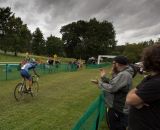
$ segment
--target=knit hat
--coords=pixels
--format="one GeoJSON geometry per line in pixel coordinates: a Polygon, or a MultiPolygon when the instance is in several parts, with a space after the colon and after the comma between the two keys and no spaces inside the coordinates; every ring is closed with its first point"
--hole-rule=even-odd
{"type": "Polygon", "coordinates": [[[116,56],[114,59],[115,62],[123,65],[127,65],[128,64],[128,60],[127,57],[123,56],[116,56]]]}

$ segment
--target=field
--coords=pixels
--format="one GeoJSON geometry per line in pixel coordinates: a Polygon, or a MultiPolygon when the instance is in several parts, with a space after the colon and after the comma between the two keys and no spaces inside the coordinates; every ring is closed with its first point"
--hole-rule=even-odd
{"type": "Polygon", "coordinates": [[[19,62],[23,60],[25,58],[21,56],[16,57],[12,55],[7,55],[0,53],[0,62],[19,62]]]}
{"type": "MultiPolygon", "coordinates": [[[[24,101],[20,102],[15,101],[13,94],[14,88],[17,83],[21,81],[21,79],[18,80],[0,81],[0,130],[70,130],[87,109],[92,102],[98,96],[100,91],[95,85],[90,82],[90,79],[95,79],[93,78],[99,77],[99,71],[96,69],[83,69],[76,72],[63,72],[52,74],[45,75],[41,75],[41,77],[39,81],[40,87],[39,95],[33,99],[29,95],[25,97],[24,101]]],[[[134,86],[141,80],[142,76],[137,76],[134,80],[134,86]]]]}
{"type": "MultiPolygon", "coordinates": [[[[0,50],[0,62],[21,62],[23,59],[24,61],[24,59],[26,56],[27,55],[23,53],[19,53],[17,57],[16,57],[12,54],[8,54],[6,55],[2,53],[1,52],[0,50]]],[[[34,58],[42,62],[46,62],[48,58],[48,57],[41,56],[29,55],[31,58],[34,58]]],[[[58,60],[62,63],[67,63],[71,61],[74,61],[76,59],[74,58],[68,58],[58,57],[57,60],[58,60]]]]}

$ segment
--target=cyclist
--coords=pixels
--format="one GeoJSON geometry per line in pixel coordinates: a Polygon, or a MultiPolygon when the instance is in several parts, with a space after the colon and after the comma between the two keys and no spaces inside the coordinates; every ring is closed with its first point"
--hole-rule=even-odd
{"type": "Polygon", "coordinates": [[[29,73],[30,70],[33,70],[34,74],[38,76],[39,78],[39,76],[35,70],[36,67],[38,63],[35,61],[36,60],[32,58],[32,59],[25,63],[21,68],[20,75],[21,73],[21,75],[24,79],[29,81],[29,87],[27,91],[30,92],[31,92],[32,82],[32,78],[30,74],[29,73]]]}

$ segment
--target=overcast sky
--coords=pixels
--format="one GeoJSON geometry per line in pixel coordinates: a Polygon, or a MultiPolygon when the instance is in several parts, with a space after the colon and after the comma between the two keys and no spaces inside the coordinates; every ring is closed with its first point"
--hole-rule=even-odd
{"type": "Polygon", "coordinates": [[[21,17],[24,23],[28,25],[29,29],[33,32],[38,27],[41,29],[45,37],[45,38],[51,35],[51,34],[61,38],[60,30],[61,26],[80,20],[84,20],[88,21],[90,19],[95,17],[97,20],[101,21],[106,20],[113,23],[116,33],[116,40],[118,40],[118,44],[124,44],[127,42],[135,42],[153,39],[160,37],[160,0],[0,0],[0,7],[5,7],[9,6],[14,14],[15,12],[16,17],[21,17]]]}

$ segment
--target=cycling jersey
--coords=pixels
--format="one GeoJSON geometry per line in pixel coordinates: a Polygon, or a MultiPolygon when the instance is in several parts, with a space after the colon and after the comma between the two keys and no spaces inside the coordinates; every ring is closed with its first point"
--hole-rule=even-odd
{"type": "Polygon", "coordinates": [[[27,78],[25,79],[31,80],[32,79],[30,73],[29,75],[29,70],[32,69],[34,69],[35,68],[37,64],[35,63],[30,63],[32,62],[24,64],[21,68],[21,72],[20,72],[22,77],[27,78]]]}
{"type": "Polygon", "coordinates": [[[30,69],[34,69],[35,68],[37,64],[35,63],[27,63],[21,67],[21,70],[26,70],[28,73],[30,69]]]}

